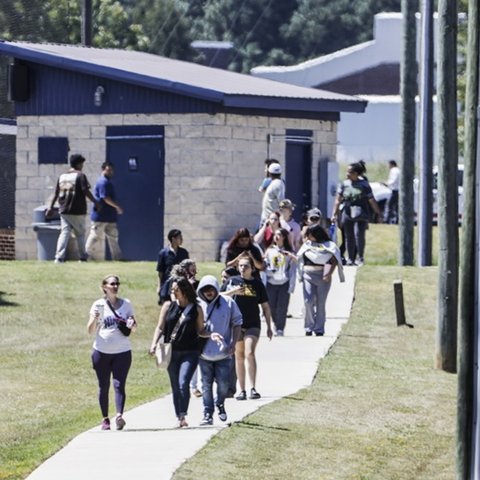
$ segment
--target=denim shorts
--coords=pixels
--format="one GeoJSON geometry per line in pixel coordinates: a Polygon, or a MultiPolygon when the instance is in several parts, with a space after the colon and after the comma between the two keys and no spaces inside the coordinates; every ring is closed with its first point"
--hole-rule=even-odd
{"type": "Polygon", "coordinates": [[[242,341],[244,340],[246,336],[252,336],[258,338],[260,337],[260,333],[261,329],[256,327],[245,328],[247,329],[241,328],[241,333],[239,338],[238,341],[242,341]]]}

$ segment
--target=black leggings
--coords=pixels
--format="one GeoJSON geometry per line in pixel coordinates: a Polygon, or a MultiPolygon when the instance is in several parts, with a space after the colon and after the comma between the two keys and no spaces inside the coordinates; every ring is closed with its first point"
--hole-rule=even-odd
{"type": "Polygon", "coordinates": [[[113,382],[115,394],[115,402],[117,413],[123,413],[126,398],[125,387],[127,377],[132,361],[132,352],[128,351],[116,354],[110,354],[102,353],[94,349],[92,353],[92,363],[98,379],[99,389],[99,402],[102,414],[104,418],[108,417],[109,399],[110,377],[113,376],[113,382]]]}

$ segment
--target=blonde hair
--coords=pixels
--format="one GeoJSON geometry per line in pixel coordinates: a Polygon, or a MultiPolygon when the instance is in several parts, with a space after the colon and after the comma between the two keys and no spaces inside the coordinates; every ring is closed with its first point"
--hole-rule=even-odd
{"type": "Polygon", "coordinates": [[[114,274],[109,274],[102,279],[101,285],[100,287],[102,292],[105,294],[104,286],[108,283],[108,279],[113,278],[117,281],[116,282],[120,283],[120,281],[119,276],[118,276],[114,274]]]}

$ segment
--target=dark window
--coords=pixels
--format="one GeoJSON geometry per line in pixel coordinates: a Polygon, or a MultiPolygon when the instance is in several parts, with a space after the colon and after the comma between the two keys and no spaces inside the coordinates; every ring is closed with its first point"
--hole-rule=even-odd
{"type": "Polygon", "coordinates": [[[64,164],[68,163],[68,158],[69,146],[67,137],[39,137],[38,142],[38,160],[39,164],[64,164]]]}

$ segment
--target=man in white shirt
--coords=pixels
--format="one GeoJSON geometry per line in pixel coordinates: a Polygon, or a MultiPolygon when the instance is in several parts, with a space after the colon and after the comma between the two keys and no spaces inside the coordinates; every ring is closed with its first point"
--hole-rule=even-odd
{"type": "Polygon", "coordinates": [[[400,174],[400,170],[395,160],[389,160],[389,174],[386,185],[391,189],[391,195],[386,205],[384,217],[384,223],[398,224],[398,208],[399,190],[400,174]]]}
{"type": "Polygon", "coordinates": [[[279,211],[279,202],[285,198],[285,184],[281,179],[282,169],[280,164],[276,163],[272,163],[268,168],[268,172],[272,180],[265,192],[263,197],[262,206],[261,223],[263,224],[268,218],[271,213],[279,211]]]}

